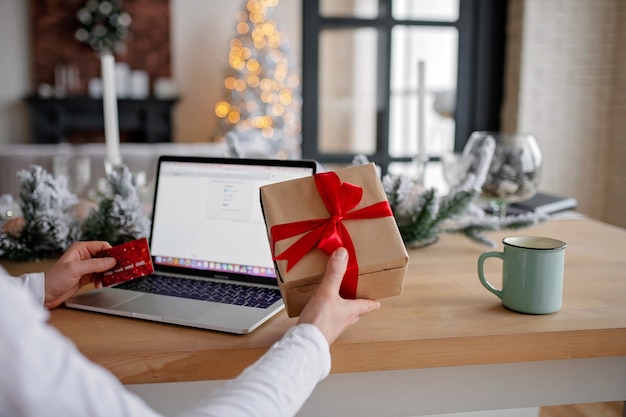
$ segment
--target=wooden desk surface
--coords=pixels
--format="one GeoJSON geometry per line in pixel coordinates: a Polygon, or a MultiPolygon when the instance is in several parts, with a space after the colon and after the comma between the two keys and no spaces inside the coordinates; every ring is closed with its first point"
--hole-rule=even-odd
{"type": "MultiPolygon", "coordinates": [[[[410,251],[410,265],[403,295],[383,300],[381,310],[366,316],[346,331],[332,347],[333,372],[353,372],[565,359],[586,358],[626,355],[626,230],[587,219],[553,221],[516,232],[508,231],[491,234],[498,241],[509,234],[540,235],[567,241],[563,307],[555,314],[541,316],[525,315],[504,309],[498,298],[482,287],[475,272],[478,255],[489,249],[458,235],[443,235],[439,243],[429,247],[410,251]]],[[[61,308],[52,311],[50,322],[71,339],[86,356],[109,369],[125,383],[173,382],[232,378],[253,362],[296,321],[283,312],[249,335],[239,336],[61,308]]],[[[489,280],[499,287],[499,260],[489,260],[485,268],[489,280]]]]}

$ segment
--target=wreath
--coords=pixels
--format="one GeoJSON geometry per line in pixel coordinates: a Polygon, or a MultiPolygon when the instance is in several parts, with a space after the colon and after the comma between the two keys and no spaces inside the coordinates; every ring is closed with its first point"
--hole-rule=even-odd
{"type": "Polygon", "coordinates": [[[132,21],[131,16],[123,10],[122,4],[122,0],[87,0],[84,6],[78,10],[76,16],[79,23],[79,28],[75,31],[75,36],[77,40],[90,46],[98,53],[122,53],[125,48],[125,42],[130,34],[129,28],[132,21]]]}

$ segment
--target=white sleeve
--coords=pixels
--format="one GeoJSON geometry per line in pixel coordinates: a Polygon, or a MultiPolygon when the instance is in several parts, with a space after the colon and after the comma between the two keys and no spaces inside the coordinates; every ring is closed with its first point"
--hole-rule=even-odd
{"type": "Polygon", "coordinates": [[[331,366],[329,345],[323,335],[315,326],[307,324],[299,324],[288,331],[282,339],[273,345],[267,353],[254,364],[249,367],[239,376],[205,398],[201,404],[184,413],[179,417],[206,417],[210,416],[249,417],[256,416],[281,417],[294,416],[300,409],[319,381],[327,376],[331,366]]]}
{"type": "Polygon", "coordinates": [[[40,272],[36,273],[25,274],[18,277],[14,278],[16,281],[21,283],[31,294],[39,305],[43,305],[45,300],[45,284],[44,273],[40,272]]]}
{"type": "Polygon", "coordinates": [[[0,415],[17,417],[30,416],[72,417],[137,416],[147,417],[159,416],[138,397],[129,391],[108,371],[85,358],[72,343],[51,326],[47,325],[48,311],[36,303],[15,278],[1,276],[0,281],[0,370],[0,415]]]}
{"type": "MultiPolygon", "coordinates": [[[[0,416],[24,417],[29,416],[98,417],[102,416],[155,417],[160,416],[133,393],[129,391],[107,370],[91,362],[80,353],[72,343],[46,322],[50,314],[12,277],[0,276],[0,416]]],[[[328,344],[319,330],[311,325],[301,324],[291,329],[258,361],[233,380],[214,392],[199,404],[186,412],[183,416],[217,416],[221,417],[260,416],[282,417],[295,415],[320,380],[330,372],[330,356],[328,344]]]]}

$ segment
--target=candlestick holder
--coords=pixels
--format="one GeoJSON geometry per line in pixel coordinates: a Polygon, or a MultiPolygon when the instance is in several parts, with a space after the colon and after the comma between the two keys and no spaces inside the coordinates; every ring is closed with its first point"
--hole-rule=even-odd
{"type": "Polygon", "coordinates": [[[112,160],[109,158],[105,158],[104,161],[104,167],[107,178],[117,169],[121,166],[122,166],[122,162],[121,159],[117,160],[112,160]]]}
{"type": "Polygon", "coordinates": [[[53,162],[53,174],[55,178],[64,177],[68,190],[74,194],[81,198],[86,194],[91,182],[92,176],[91,157],[83,155],[65,155],[61,154],[54,157],[53,162]]]}
{"type": "Polygon", "coordinates": [[[418,154],[412,158],[413,172],[415,172],[415,180],[418,185],[424,186],[425,181],[425,176],[426,166],[429,160],[429,156],[422,154],[418,154]]]}

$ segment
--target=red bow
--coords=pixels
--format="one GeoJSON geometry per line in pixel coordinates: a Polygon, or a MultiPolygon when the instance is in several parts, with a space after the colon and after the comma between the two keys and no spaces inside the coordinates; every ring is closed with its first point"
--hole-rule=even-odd
{"type": "Polygon", "coordinates": [[[393,214],[387,201],[382,201],[352,212],[349,211],[357,206],[361,200],[363,192],[362,188],[346,182],[342,183],[336,173],[329,172],[314,175],[317,189],[330,215],[328,218],[302,221],[284,224],[276,225],[271,228],[272,243],[305,233],[307,233],[278,256],[274,256],[274,260],[287,260],[287,272],[315,246],[331,255],[339,247],[345,247],[349,255],[347,271],[342,282],[340,293],[342,297],[352,299],[356,298],[358,279],[358,264],[356,258],[356,254],[352,240],[343,222],[345,220],[354,220],[392,216],[393,214]]]}

